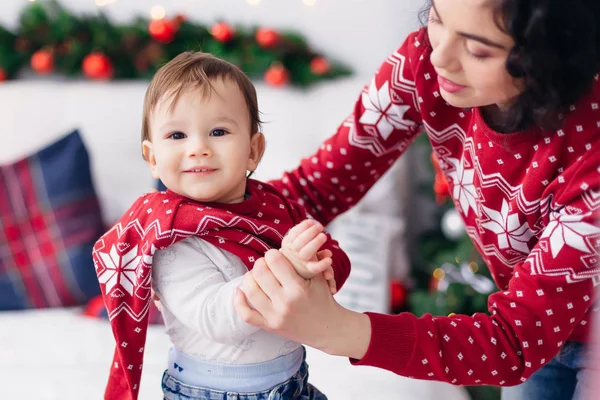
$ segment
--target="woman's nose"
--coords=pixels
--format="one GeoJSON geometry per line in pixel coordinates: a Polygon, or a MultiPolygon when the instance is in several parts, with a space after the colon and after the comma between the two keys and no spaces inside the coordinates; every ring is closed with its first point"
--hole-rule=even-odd
{"type": "Polygon", "coordinates": [[[447,38],[440,38],[440,39],[434,47],[430,57],[431,62],[434,67],[439,70],[443,70],[452,72],[456,72],[457,69],[459,69],[459,64],[458,59],[456,55],[456,50],[453,42],[447,38]]]}

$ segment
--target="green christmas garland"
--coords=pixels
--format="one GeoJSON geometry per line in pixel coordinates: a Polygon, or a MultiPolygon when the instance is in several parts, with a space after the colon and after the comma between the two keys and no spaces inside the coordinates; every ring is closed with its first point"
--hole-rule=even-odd
{"type": "Polygon", "coordinates": [[[23,9],[19,19],[19,26],[14,32],[0,26],[0,80],[16,79],[21,76],[20,72],[29,68],[42,75],[56,73],[71,77],[83,76],[89,79],[150,79],[159,67],[181,52],[191,50],[208,52],[236,64],[254,80],[264,79],[268,83],[276,86],[290,84],[303,87],[327,79],[332,79],[350,74],[350,69],[340,64],[329,60],[312,49],[299,34],[292,32],[282,32],[260,27],[247,28],[231,26],[224,22],[218,22],[210,26],[193,23],[181,15],[171,19],[150,20],[139,17],[129,24],[113,25],[104,14],[88,15],[74,15],[54,1],[32,3],[23,9]]]}

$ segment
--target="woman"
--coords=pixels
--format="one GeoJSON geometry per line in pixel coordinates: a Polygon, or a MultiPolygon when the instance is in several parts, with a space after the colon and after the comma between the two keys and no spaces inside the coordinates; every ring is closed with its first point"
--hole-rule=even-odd
{"type": "Polygon", "coordinates": [[[322,278],[304,282],[277,251],[269,251],[246,277],[235,299],[237,311],[245,321],[329,353],[350,357],[353,364],[381,367],[405,376],[444,381],[459,385],[516,386],[503,390],[504,399],[552,399],[577,398],[585,388],[582,372],[593,367],[585,357],[591,317],[596,310],[594,288],[600,281],[598,262],[600,228],[597,221],[600,204],[600,89],[597,72],[600,68],[600,6],[596,0],[561,1],[547,0],[434,0],[430,5],[428,26],[414,33],[384,62],[357,102],[351,115],[314,155],[302,161],[299,168],[273,183],[291,197],[302,201],[323,225],[353,205],[406,149],[420,131],[426,130],[468,233],[487,264],[500,291],[489,296],[489,314],[416,317],[408,312],[393,316],[371,313],[361,314],[345,309],[335,302],[322,278]]]}

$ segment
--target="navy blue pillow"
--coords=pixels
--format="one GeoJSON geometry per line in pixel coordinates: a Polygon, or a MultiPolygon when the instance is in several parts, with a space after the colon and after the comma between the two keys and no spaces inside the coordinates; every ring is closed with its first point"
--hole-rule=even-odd
{"type": "Polygon", "coordinates": [[[104,231],[99,204],[92,181],[88,153],[78,131],[74,131],[32,155],[9,165],[0,165],[0,310],[71,306],[82,304],[100,292],[91,254],[93,245],[104,231]]]}

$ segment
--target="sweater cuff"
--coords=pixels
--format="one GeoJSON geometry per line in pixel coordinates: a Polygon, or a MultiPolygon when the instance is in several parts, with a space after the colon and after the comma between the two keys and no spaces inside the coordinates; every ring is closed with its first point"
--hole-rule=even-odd
{"type": "Polygon", "coordinates": [[[342,287],[346,281],[349,275],[346,271],[342,271],[338,268],[333,267],[334,277],[336,284],[336,291],[339,291],[342,287]]]}
{"type": "Polygon", "coordinates": [[[412,357],[416,341],[416,332],[414,324],[414,317],[409,313],[403,313],[396,315],[391,315],[372,313],[367,312],[366,315],[370,318],[371,326],[371,337],[368,349],[363,358],[359,360],[350,358],[351,365],[372,366],[385,369],[400,375],[409,363],[412,357]]]}

